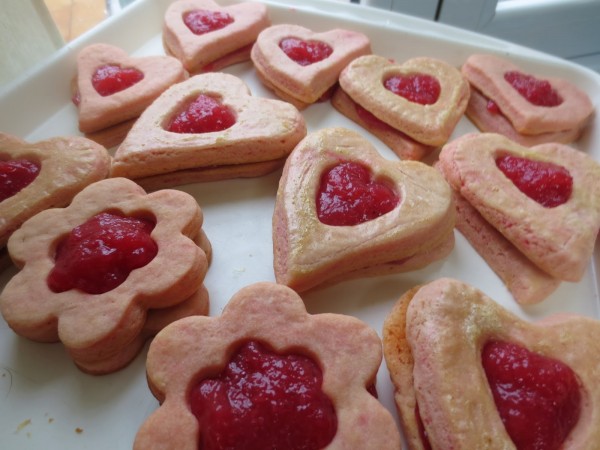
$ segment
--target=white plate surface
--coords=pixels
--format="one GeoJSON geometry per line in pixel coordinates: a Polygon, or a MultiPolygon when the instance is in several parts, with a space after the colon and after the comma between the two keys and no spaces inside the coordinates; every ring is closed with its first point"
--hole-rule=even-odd
{"type": "MultiPolygon", "coordinates": [[[[77,370],[60,344],[38,344],[16,336],[0,318],[0,447],[5,450],[42,449],[130,449],[138,427],[158,405],[147,388],[144,367],[145,351],[121,372],[101,377],[89,376],[77,370]]],[[[458,67],[473,52],[493,52],[512,59],[526,71],[567,78],[589,93],[596,108],[600,108],[600,76],[590,70],[538,52],[480,35],[387,11],[350,4],[334,4],[317,0],[267,2],[273,23],[296,23],[320,32],[333,28],[347,28],[364,32],[371,38],[373,52],[400,61],[417,56],[438,57],[458,67]]],[[[47,62],[0,92],[0,130],[17,135],[31,142],[59,135],[78,135],[76,109],[70,102],[69,82],[75,73],[75,56],[83,46],[96,42],[104,42],[119,46],[134,55],[164,54],[161,42],[162,18],[169,0],[141,0],[58,52],[47,62]]],[[[583,280],[578,283],[565,283],[541,305],[525,308],[519,307],[497,277],[458,232],[456,246],[450,257],[423,270],[405,274],[347,282],[303,296],[310,313],[332,312],[356,316],[370,325],[380,334],[384,318],[400,295],[410,287],[445,276],[455,277],[480,288],[497,301],[522,317],[533,320],[562,310],[599,318],[599,305],[597,267],[600,259],[598,247],[583,280]]],[[[204,228],[214,246],[214,260],[205,281],[211,297],[211,315],[218,315],[231,296],[241,288],[257,281],[274,281],[272,266],[271,216],[280,172],[259,179],[226,181],[180,187],[194,195],[205,213],[204,228]]],[[[311,106],[304,113],[310,132],[329,126],[342,126],[360,131],[371,140],[385,158],[398,159],[385,145],[324,103],[311,106]]],[[[255,96],[274,97],[258,81],[249,62],[225,69],[245,80],[255,96]]],[[[600,128],[597,116],[577,146],[600,160],[600,128]]],[[[396,416],[387,369],[383,361],[377,380],[380,401],[396,416]]],[[[476,130],[464,117],[452,137],[476,130]]],[[[10,268],[0,276],[0,287],[15,273],[10,268]]],[[[221,0],[223,6],[234,2],[221,0]]]]}

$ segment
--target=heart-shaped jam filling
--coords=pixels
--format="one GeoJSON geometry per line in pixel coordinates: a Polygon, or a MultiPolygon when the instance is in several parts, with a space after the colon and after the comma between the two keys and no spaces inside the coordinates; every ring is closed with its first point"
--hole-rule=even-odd
{"type": "Polygon", "coordinates": [[[325,43],[320,41],[305,41],[301,39],[290,37],[280,41],[279,46],[287,56],[301,66],[307,66],[325,59],[331,55],[333,51],[332,47],[325,43]]]}
{"type": "Polygon", "coordinates": [[[518,189],[532,199],[544,206],[549,208],[558,206],[568,201],[572,193],[573,185],[573,181],[572,177],[567,169],[563,167],[549,162],[532,160],[514,156],[509,154],[505,154],[496,158],[496,165],[515,185],[518,189]]]}
{"type": "Polygon", "coordinates": [[[558,450],[579,418],[581,407],[581,395],[577,376],[569,367],[560,361],[548,358],[511,343],[498,341],[490,341],[485,346],[482,353],[482,362],[498,411],[508,433],[518,450],[558,450]]]}
{"type": "Polygon", "coordinates": [[[100,213],[72,230],[68,236],[59,243],[55,257],[55,265],[47,279],[48,286],[54,292],[63,292],[75,288],[90,294],[102,294],[115,288],[125,281],[131,271],[146,265],[155,257],[158,251],[157,245],[150,235],[155,225],[151,220],[123,216],[110,213],[100,213]]]}
{"type": "Polygon", "coordinates": [[[37,164],[28,160],[20,159],[18,160],[0,161],[0,202],[15,195],[32,182],[33,182],[38,175],[41,167],[37,164]]]}
{"type": "Polygon", "coordinates": [[[337,431],[337,417],[332,403],[322,390],[322,373],[318,366],[308,357],[296,354],[278,355],[259,343],[252,341],[242,346],[232,358],[221,374],[214,378],[205,379],[191,389],[190,400],[192,413],[196,416],[201,430],[199,448],[204,450],[229,449],[259,450],[270,449],[322,449],[330,443],[337,431]]]}
{"type": "Polygon", "coordinates": [[[192,10],[183,14],[183,20],[186,26],[196,35],[201,35],[213,31],[221,29],[234,22],[234,18],[225,12],[205,10],[192,10]]]}
{"type": "Polygon", "coordinates": [[[169,131],[177,133],[204,133],[220,131],[227,129],[234,125],[236,121],[235,115],[231,109],[215,98],[205,94],[201,94],[192,101],[181,111],[174,116],[166,128],[169,131]]]}
{"type": "Polygon", "coordinates": [[[411,74],[407,75],[394,75],[384,80],[384,87],[395,94],[403,97],[412,102],[424,105],[428,105],[436,103],[439,97],[441,91],[441,87],[438,80],[434,77],[424,74],[411,74]]]}
{"type": "Polygon", "coordinates": [[[326,225],[343,226],[350,226],[359,224],[379,217],[394,209],[400,201],[399,195],[389,186],[373,179],[369,170],[363,165],[352,162],[343,162],[333,167],[324,173],[321,179],[320,186],[317,196],[317,214],[320,221],[326,225]]]}
{"type": "Polygon", "coordinates": [[[517,71],[509,71],[504,74],[504,79],[527,100],[534,105],[550,107],[559,105],[564,101],[547,80],[539,80],[533,76],[521,73],[517,71]]]}
{"type": "Polygon", "coordinates": [[[140,71],[134,68],[123,68],[117,65],[105,65],[96,69],[92,77],[92,84],[96,91],[102,96],[108,96],[129,88],[140,81],[144,78],[144,74],[140,71]]]}

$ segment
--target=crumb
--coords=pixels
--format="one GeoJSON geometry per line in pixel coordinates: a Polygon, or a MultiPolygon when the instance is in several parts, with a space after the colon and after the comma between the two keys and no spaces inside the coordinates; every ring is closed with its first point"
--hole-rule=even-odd
{"type": "Polygon", "coordinates": [[[83,433],[83,429],[79,427],[78,426],[75,430],[76,433],[79,434],[83,433]]]}
{"type": "Polygon", "coordinates": [[[23,429],[32,423],[31,420],[32,419],[26,419],[18,425],[16,430],[15,433],[18,433],[23,429]]]}

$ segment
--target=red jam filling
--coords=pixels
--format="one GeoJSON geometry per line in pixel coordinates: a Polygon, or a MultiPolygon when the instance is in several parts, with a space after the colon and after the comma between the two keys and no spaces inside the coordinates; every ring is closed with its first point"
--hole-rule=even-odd
{"type": "Polygon", "coordinates": [[[482,362],[498,411],[508,433],[518,450],[558,450],[578,421],[581,408],[581,395],[577,376],[570,368],[560,361],[548,358],[511,343],[492,341],[485,345],[482,355],[482,362]]]}
{"type": "Polygon", "coordinates": [[[150,234],[156,224],[148,220],[102,212],[72,230],[68,236],[59,243],[55,257],[55,265],[47,279],[48,286],[54,292],[58,293],[73,289],[79,289],[89,294],[101,294],[109,291],[122,284],[133,270],[145,266],[156,256],[158,248],[150,234]]]}
{"type": "Polygon", "coordinates": [[[441,90],[440,84],[436,78],[425,74],[411,74],[409,75],[395,75],[384,80],[384,87],[395,94],[403,97],[412,102],[424,105],[428,105],[436,103],[439,97],[441,90]]]}
{"type": "Polygon", "coordinates": [[[544,206],[550,208],[558,206],[567,202],[572,194],[573,184],[573,179],[567,169],[549,162],[532,160],[524,158],[508,155],[504,155],[496,158],[496,165],[515,185],[518,189],[532,199],[544,206]]]}
{"type": "Polygon", "coordinates": [[[486,106],[487,111],[492,114],[495,115],[501,114],[501,111],[497,104],[493,101],[494,100],[488,99],[486,106]]]}
{"type": "Polygon", "coordinates": [[[279,44],[280,47],[287,56],[301,66],[307,66],[325,59],[331,55],[333,51],[332,47],[325,43],[320,41],[306,41],[296,38],[284,38],[279,44]]]}
{"type": "Polygon", "coordinates": [[[195,133],[204,133],[220,131],[227,129],[234,125],[236,121],[235,115],[232,110],[217,99],[208,95],[201,94],[191,102],[181,111],[172,118],[166,129],[171,132],[192,134],[195,133]]]}
{"type": "Polygon", "coordinates": [[[274,353],[261,344],[252,341],[242,346],[232,358],[221,374],[213,378],[204,379],[192,388],[190,396],[191,410],[198,420],[200,431],[199,450],[229,449],[258,450],[272,449],[303,450],[322,449],[332,441],[337,429],[337,417],[332,403],[322,390],[322,371],[309,357],[296,354],[279,355],[274,353]]]}
{"type": "Polygon", "coordinates": [[[196,35],[201,35],[213,31],[221,29],[234,22],[234,18],[225,12],[205,10],[192,10],[183,14],[183,20],[185,24],[190,30],[190,31],[196,35]]]}
{"type": "Polygon", "coordinates": [[[32,182],[33,182],[38,175],[40,170],[39,164],[23,159],[18,160],[0,161],[0,202],[15,195],[32,182]]]}
{"type": "Polygon", "coordinates": [[[370,171],[363,165],[352,162],[342,162],[325,172],[322,176],[319,190],[317,194],[317,214],[320,221],[326,225],[341,226],[347,226],[356,225],[379,217],[394,209],[398,204],[400,199],[396,192],[386,184],[373,180],[370,171]]]}
{"type": "Polygon", "coordinates": [[[144,78],[144,74],[140,71],[134,68],[123,68],[117,65],[105,65],[98,68],[92,76],[92,84],[96,91],[102,96],[108,96],[129,88],[140,81],[144,78]]]}
{"type": "Polygon", "coordinates": [[[564,101],[547,80],[539,80],[533,76],[521,73],[517,71],[509,71],[504,74],[504,79],[526,99],[534,105],[539,106],[551,107],[559,105],[564,101]]]}

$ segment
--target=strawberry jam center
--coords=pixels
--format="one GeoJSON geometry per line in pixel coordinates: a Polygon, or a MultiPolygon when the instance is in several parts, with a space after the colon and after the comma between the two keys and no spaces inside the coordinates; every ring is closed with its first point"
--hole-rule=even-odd
{"type": "Polygon", "coordinates": [[[384,87],[395,94],[403,97],[412,102],[424,105],[428,105],[436,103],[439,97],[441,90],[440,84],[436,78],[425,74],[411,74],[409,75],[395,75],[384,80],[384,87]]]}
{"type": "Polygon", "coordinates": [[[33,182],[38,175],[40,170],[40,166],[33,162],[23,159],[18,160],[0,161],[0,202],[15,195],[32,182],[33,182]]]}
{"type": "Polygon", "coordinates": [[[173,117],[166,129],[171,132],[192,134],[195,133],[204,133],[220,131],[227,129],[234,125],[236,121],[233,111],[228,107],[215,98],[201,93],[198,97],[191,102],[181,111],[173,117]]]}
{"type": "Polygon", "coordinates": [[[123,216],[109,213],[101,213],[91,218],[71,231],[69,235],[59,243],[55,257],[55,265],[47,279],[49,288],[54,292],[60,293],[72,289],[79,289],[89,294],[101,294],[109,291],[122,284],[133,270],[145,266],[156,256],[158,249],[157,245],[150,236],[155,224],[149,220],[123,216]]]}
{"type": "Polygon", "coordinates": [[[363,165],[351,162],[343,162],[333,167],[323,174],[317,196],[317,214],[320,221],[326,225],[343,226],[356,225],[379,217],[394,209],[398,204],[400,199],[396,192],[386,184],[373,180],[370,171],[363,165]]]}
{"type": "Polygon", "coordinates": [[[331,55],[333,51],[332,47],[325,43],[320,41],[306,41],[296,38],[286,38],[281,41],[280,42],[279,46],[287,56],[301,66],[307,66],[325,59],[331,55]]]}
{"type": "Polygon", "coordinates": [[[496,165],[515,185],[518,189],[532,199],[544,206],[549,208],[558,206],[568,201],[572,193],[573,185],[573,179],[567,169],[549,162],[532,160],[510,155],[506,155],[496,158],[496,165]]]}
{"type": "Polygon", "coordinates": [[[539,80],[533,76],[521,73],[517,71],[509,71],[504,74],[504,79],[526,99],[534,105],[539,106],[551,107],[559,105],[564,101],[547,80],[539,80]]]}
{"type": "Polygon", "coordinates": [[[98,68],[92,76],[92,84],[96,91],[102,96],[108,96],[126,89],[132,86],[140,81],[144,78],[144,74],[140,71],[134,68],[122,68],[117,65],[105,65],[98,68]]]}
{"type": "Polygon", "coordinates": [[[483,349],[482,362],[498,411],[508,433],[518,450],[558,450],[579,418],[581,406],[581,396],[577,377],[573,371],[562,362],[542,356],[517,345],[505,342],[491,341],[483,349]]]}
{"type": "Polygon", "coordinates": [[[221,29],[234,22],[233,17],[226,13],[221,11],[199,10],[194,10],[184,13],[183,20],[186,26],[196,35],[201,35],[213,31],[221,29]]]}
{"type": "Polygon", "coordinates": [[[332,403],[322,390],[322,373],[318,366],[308,357],[296,354],[278,355],[257,342],[251,341],[240,347],[221,374],[214,378],[205,379],[192,388],[190,396],[191,409],[198,421],[200,429],[199,450],[230,449],[258,450],[273,449],[300,450],[322,449],[332,441],[337,429],[337,417],[332,403]]]}

